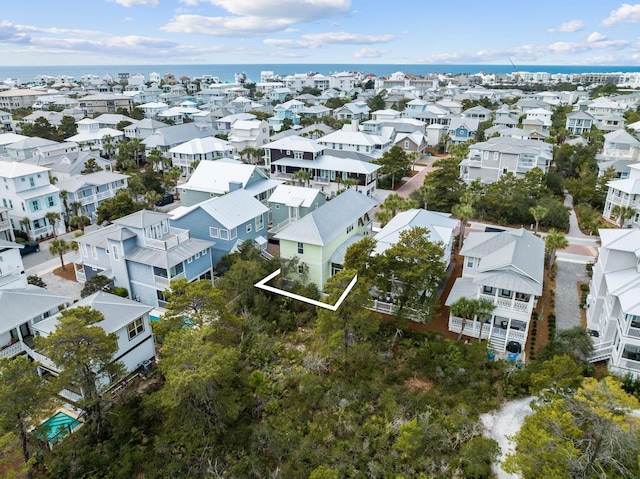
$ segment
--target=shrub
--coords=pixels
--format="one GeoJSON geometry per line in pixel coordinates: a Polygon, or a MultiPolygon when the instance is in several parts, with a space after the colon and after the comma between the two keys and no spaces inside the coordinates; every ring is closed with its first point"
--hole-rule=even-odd
{"type": "Polygon", "coordinates": [[[581,284],[580,286],[580,290],[583,292],[588,292],[589,290],[589,286],[585,284],[581,284]]]}

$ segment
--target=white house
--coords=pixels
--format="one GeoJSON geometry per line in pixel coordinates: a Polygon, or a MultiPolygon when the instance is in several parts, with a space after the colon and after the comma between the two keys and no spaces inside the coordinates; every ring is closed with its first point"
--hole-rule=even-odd
{"type": "Polygon", "coordinates": [[[61,191],[67,191],[68,196],[67,200],[67,204],[80,203],[80,207],[79,214],[87,216],[94,221],[97,217],[97,209],[106,200],[114,197],[119,190],[127,187],[129,176],[122,174],[109,171],[100,171],[84,175],[77,175],[70,178],[57,184],[61,191]]]}
{"type": "MultiPolygon", "coordinates": [[[[155,359],[155,348],[150,323],[149,313],[153,307],[141,303],[105,292],[100,291],[80,300],[67,310],[71,311],[78,307],[87,306],[101,313],[105,319],[95,324],[109,334],[116,334],[118,348],[113,357],[122,364],[126,373],[132,372],[139,368],[146,361],[155,359]]],[[[32,325],[33,329],[39,334],[45,337],[54,333],[59,322],[59,313],[32,325]]],[[[58,367],[51,362],[40,359],[40,367],[56,376],[59,372],[58,367]]],[[[111,378],[104,378],[103,386],[110,386],[111,378]]],[[[113,378],[115,382],[122,378],[113,378]]]]}
{"type": "Polygon", "coordinates": [[[591,331],[594,349],[591,361],[607,361],[610,371],[623,376],[628,373],[637,378],[640,373],[640,230],[635,229],[599,229],[601,241],[599,256],[593,268],[593,275],[589,285],[589,293],[587,297],[587,326],[591,331]]]}
{"type": "Polygon", "coordinates": [[[496,306],[489,318],[475,318],[464,323],[463,318],[457,317],[451,314],[449,320],[449,330],[458,333],[462,330],[464,335],[489,340],[493,349],[498,352],[504,352],[511,341],[518,343],[522,351],[525,347],[532,313],[543,290],[544,257],[545,253],[544,241],[522,228],[518,230],[498,232],[470,232],[460,252],[464,258],[462,277],[457,279],[444,304],[449,307],[459,299],[465,297],[471,299],[486,299],[496,306]]]}
{"type": "Polygon", "coordinates": [[[12,241],[0,239],[0,289],[14,289],[27,287],[27,281],[23,263],[20,253],[20,250],[23,246],[12,241]]]}
{"type": "MultiPolygon", "coordinates": [[[[58,187],[50,183],[49,176],[49,169],[18,162],[0,162],[0,189],[3,207],[9,209],[8,213],[9,219],[14,229],[22,229],[26,226],[20,222],[25,218],[29,219],[28,232],[32,239],[38,239],[53,234],[53,228],[45,218],[46,213],[52,212],[61,215],[62,210],[58,187]]],[[[55,226],[59,235],[65,232],[64,222],[57,221],[55,226]]]]}
{"type": "Polygon", "coordinates": [[[630,173],[627,178],[610,181],[607,184],[608,188],[607,195],[603,212],[603,217],[612,222],[619,224],[619,219],[613,214],[615,206],[622,207],[631,207],[637,212],[630,218],[625,219],[622,226],[628,226],[636,228],[640,228],[640,162],[629,166],[630,173]]]}
{"type": "Polygon", "coordinates": [[[193,163],[197,161],[207,161],[216,160],[222,158],[232,158],[235,151],[234,147],[227,141],[214,137],[206,137],[202,138],[195,138],[172,148],[168,151],[173,166],[180,167],[183,172],[183,176],[189,179],[193,171],[193,163]]]}

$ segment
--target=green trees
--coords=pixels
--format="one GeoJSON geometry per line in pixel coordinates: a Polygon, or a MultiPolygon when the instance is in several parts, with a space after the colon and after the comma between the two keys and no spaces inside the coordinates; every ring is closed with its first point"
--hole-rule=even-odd
{"type": "Polygon", "coordinates": [[[401,197],[397,194],[393,193],[388,195],[380,206],[380,211],[376,212],[375,217],[384,227],[392,218],[396,216],[399,211],[405,211],[417,206],[416,202],[401,197]]]}
{"type": "Polygon", "coordinates": [[[548,260],[547,268],[550,270],[555,262],[556,250],[566,248],[569,244],[564,234],[552,228],[547,234],[544,239],[547,250],[548,260]]]}
{"type": "Polygon", "coordinates": [[[109,384],[112,378],[118,378],[122,373],[122,365],[114,360],[114,355],[118,349],[117,334],[106,334],[104,329],[96,324],[104,320],[104,316],[98,311],[86,306],[63,310],[60,314],[59,321],[54,332],[45,337],[41,336],[36,337],[36,346],[61,369],[57,380],[62,387],[80,387],[83,397],[78,404],[85,412],[88,427],[97,438],[102,435],[103,409],[105,401],[101,394],[101,390],[105,384],[109,384]]]}
{"type": "Polygon", "coordinates": [[[49,411],[53,405],[51,384],[36,373],[34,363],[25,356],[19,356],[14,359],[6,358],[0,359],[0,398],[0,430],[4,433],[14,433],[19,439],[25,464],[28,469],[28,478],[32,477],[29,444],[29,434],[31,430],[39,425],[45,413],[49,411]]]}
{"type": "Polygon", "coordinates": [[[515,452],[509,455],[505,462],[505,470],[520,473],[524,479],[545,478],[568,478],[583,479],[607,477],[636,478],[640,472],[637,459],[640,449],[637,421],[628,419],[628,413],[640,407],[638,400],[624,392],[620,381],[608,376],[599,381],[593,378],[585,378],[577,391],[534,404],[534,413],[526,418],[520,431],[514,435],[515,452]]]}
{"type": "Polygon", "coordinates": [[[430,203],[430,207],[436,211],[451,211],[452,206],[458,202],[461,195],[465,188],[464,182],[461,180],[460,175],[459,161],[454,158],[450,157],[436,160],[433,164],[437,169],[427,174],[424,181],[424,185],[432,189],[433,193],[430,203]]]}
{"type": "Polygon", "coordinates": [[[52,230],[54,238],[57,238],[57,233],[55,225],[56,221],[60,219],[60,214],[56,212],[48,212],[45,214],[45,218],[49,224],[52,228],[52,230]]]}
{"type": "Polygon", "coordinates": [[[52,256],[58,255],[60,259],[62,269],[65,270],[66,268],[64,261],[63,255],[71,250],[71,246],[68,242],[61,238],[52,240],[49,246],[49,251],[52,256]]]}
{"type": "Polygon", "coordinates": [[[292,176],[292,180],[297,183],[298,183],[302,186],[309,186],[309,182],[311,178],[311,174],[309,171],[302,169],[298,169],[292,176]]]}
{"type": "Polygon", "coordinates": [[[110,221],[122,217],[140,210],[141,209],[140,205],[134,202],[126,190],[122,189],[117,192],[115,196],[104,201],[97,209],[97,223],[101,224],[105,221],[110,221]]]}
{"type": "Polygon", "coordinates": [[[400,232],[399,241],[384,252],[380,259],[379,268],[383,272],[381,290],[390,292],[394,303],[398,308],[396,317],[403,320],[409,316],[413,319],[420,322],[429,322],[433,317],[437,304],[435,292],[446,275],[445,267],[442,260],[443,252],[441,245],[429,241],[428,236],[429,232],[426,228],[416,227],[400,232]]]}
{"type": "Polygon", "coordinates": [[[460,235],[459,248],[461,249],[463,245],[466,228],[467,221],[475,215],[475,210],[473,207],[472,202],[470,198],[466,198],[466,202],[464,198],[457,204],[452,207],[452,214],[460,219],[460,235]]]}
{"type": "Polygon", "coordinates": [[[84,174],[88,174],[97,172],[103,170],[103,168],[99,166],[95,158],[89,158],[86,162],[84,168],[80,173],[84,175],[84,174]]]}
{"type": "Polygon", "coordinates": [[[33,137],[38,137],[51,140],[57,141],[58,137],[56,128],[44,117],[39,117],[31,124],[25,123],[21,124],[22,135],[33,137]]]}
{"type": "MultiPolygon", "coordinates": [[[[467,320],[474,320],[477,316],[482,324],[486,315],[490,315],[496,307],[491,301],[483,298],[478,299],[476,298],[470,299],[465,297],[464,296],[451,305],[451,314],[458,317],[461,317],[463,321],[458,336],[457,341],[460,341],[465,329],[467,320]]],[[[481,334],[479,333],[479,342],[481,339],[481,334]]]]}
{"type": "Polygon", "coordinates": [[[58,134],[61,140],[64,140],[76,134],[77,134],[77,126],[76,121],[74,117],[68,115],[64,115],[61,120],[61,122],[58,130],[58,134]]]}
{"type": "Polygon", "coordinates": [[[622,227],[626,221],[634,217],[636,213],[636,208],[629,206],[623,206],[615,205],[611,211],[612,216],[616,217],[618,222],[618,226],[622,227]]]}
{"type": "Polygon", "coordinates": [[[387,94],[386,90],[381,90],[374,96],[367,100],[367,104],[371,112],[376,112],[374,111],[382,110],[386,108],[385,97],[386,99],[387,94]]]}
{"type": "Polygon", "coordinates": [[[381,166],[380,173],[391,178],[391,189],[395,189],[395,183],[396,179],[400,179],[410,173],[411,159],[403,149],[399,145],[394,145],[391,149],[384,153],[382,157],[375,162],[381,166]]]}
{"type": "Polygon", "coordinates": [[[106,287],[112,283],[112,280],[103,275],[97,274],[86,281],[83,288],[80,293],[82,298],[84,298],[99,291],[103,291],[106,287]]]}
{"type": "Polygon", "coordinates": [[[537,205],[528,209],[530,213],[534,219],[535,223],[535,234],[538,234],[540,220],[546,216],[548,212],[547,208],[541,205],[537,205]]]}
{"type": "Polygon", "coordinates": [[[71,218],[70,222],[69,222],[71,226],[78,228],[84,233],[85,227],[90,225],[91,221],[89,217],[85,215],[79,215],[71,218]]]}
{"type": "Polygon", "coordinates": [[[25,216],[18,221],[21,226],[25,231],[27,235],[27,237],[30,241],[31,235],[30,236],[31,231],[30,228],[31,224],[31,220],[27,217],[25,216]]]}

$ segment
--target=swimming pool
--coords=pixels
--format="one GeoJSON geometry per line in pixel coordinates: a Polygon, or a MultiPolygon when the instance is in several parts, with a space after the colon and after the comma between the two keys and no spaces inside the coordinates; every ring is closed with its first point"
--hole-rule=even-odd
{"type": "Polygon", "coordinates": [[[81,423],[78,419],[74,418],[63,412],[58,412],[42,424],[42,427],[49,443],[51,445],[56,443],[79,426],[81,423]]]}

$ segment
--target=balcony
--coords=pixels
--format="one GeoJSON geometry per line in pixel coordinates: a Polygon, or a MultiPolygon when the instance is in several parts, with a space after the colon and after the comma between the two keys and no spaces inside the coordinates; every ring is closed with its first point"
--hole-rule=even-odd
{"type": "Polygon", "coordinates": [[[271,173],[271,177],[272,179],[291,180],[293,176],[292,174],[283,172],[276,171],[276,172],[271,173]]]}
{"type": "Polygon", "coordinates": [[[178,244],[186,242],[190,238],[189,234],[189,230],[171,227],[168,234],[161,239],[157,239],[145,237],[144,240],[144,245],[155,249],[164,250],[169,250],[177,246],[178,244]]]}
{"type": "Polygon", "coordinates": [[[10,272],[4,272],[6,273],[0,276],[0,287],[3,287],[13,282],[21,280],[23,276],[23,271],[20,270],[22,269],[18,269],[10,272]]]}
{"type": "Polygon", "coordinates": [[[80,202],[83,207],[89,204],[93,204],[99,201],[104,200],[110,198],[114,196],[117,190],[110,190],[102,192],[80,198],[80,202]]]}
{"type": "Polygon", "coordinates": [[[317,183],[325,184],[329,184],[330,183],[330,179],[327,177],[314,176],[312,180],[317,183]]]}
{"type": "Polygon", "coordinates": [[[182,272],[170,278],[164,277],[165,276],[154,275],[154,278],[156,286],[164,289],[168,289],[170,286],[170,282],[173,280],[185,278],[185,276],[184,272],[182,272]]]}
{"type": "Polygon", "coordinates": [[[462,332],[466,336],[477,338],[481,335],[481,339],[488,339],[491,329],[491,325],[486,323],[481,323],[478,321],[466,320],[463,331],[462,326],[464,321],[463,318],[452,316],[450,318],[448,327],[450,331],[458,333],[462,332]]]}
{"type": "Polygon", "coordinates": [[[11,229],[11,224],[9,220],[0,220],[0,231],[8,230],[11,229]]]}
{"type": "Polygon", "coordinates": [[[485,299],[492,302],[497,307],[525,313],[531,312],[533,308],[533,303],[531,300],[527,301],[518,300],[514,298],[505,298],[498,296],[486,294],[480,294],[480,299],[485,299]]]}
{"type": "Polygon", "coordinates": [[[52,227],[50,226],[43,226],[45,227],[35,228],[31,228],[29,233],[31,238],[39,239],[43,237],[48,236],[52,234],[52,227]]]}

